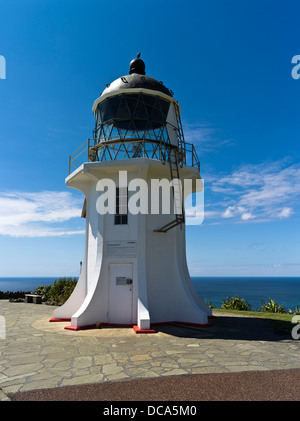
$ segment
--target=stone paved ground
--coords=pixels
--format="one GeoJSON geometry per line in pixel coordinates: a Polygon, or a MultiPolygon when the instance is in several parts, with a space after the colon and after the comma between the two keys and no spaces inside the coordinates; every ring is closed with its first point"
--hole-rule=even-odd
{"type": "Polygon", "coordinates": [[[132,329],[111,329],[105,328],[74,332],[62,328],[69,323],[49,323],[54,307],[42,305],[19,303],[11,303],[6,300],[0,300],[0,316],[5,317],[6,329],[6,339],[0,339],[0,399],[6,400],[6,394],[39,389],[104,382],[127,379],[152,378],[192,374],[219,373],[300,368],[300,341],[296,341],[289,337],[284,338],[274,333],[269,324],[264,320],[218,313],[217,319],[213,320],[213,326],[209,328],[193,328],[178,326],[160,326],[155,334],[135,334],[132,329]]]}

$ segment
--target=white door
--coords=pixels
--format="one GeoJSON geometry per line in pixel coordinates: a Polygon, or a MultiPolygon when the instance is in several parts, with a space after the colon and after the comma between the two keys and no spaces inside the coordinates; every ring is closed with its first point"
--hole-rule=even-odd
{"type": "Polygon", "coordinates": [[[133,296],[132,289],[132,263],[110,263],[109,268],[109,292],[108,315],[108,323],[125,324],[132,324],[132,300],[133,296]]]}

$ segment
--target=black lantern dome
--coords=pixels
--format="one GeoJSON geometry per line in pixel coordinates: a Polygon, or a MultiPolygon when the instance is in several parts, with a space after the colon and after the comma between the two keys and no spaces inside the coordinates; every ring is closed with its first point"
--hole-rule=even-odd
{"type": "Polygon", "coordinates": [[[172,97],[173,93],[169,89],[164,86],[163,82],[157,80],[153,78],[146,75],[145,70],[145,66],[144,62],[140,58],[140,52],[135,60],[134,58],[130,63],[129,74],[121,77],[117,79],[110,84],[108,84],[106,89],[102,92],[101,96],[112,93],[117,93],[118,90],[129,89],[146,89],[161,92],[168,96],[172,97]]]}
{"type": "Polygon", "coordinates": [[[130,64],[130,70],[129,74],[137,73],[138,74],[145,75],[145,63],[138,57],[140,57],[140,53],[138,53],[137,58],[132,60],[130,64]]]}
{"type": "Polygon", "coordinates": [[[168,142],[167,121],[171,104],[174,100],[171,91],[160,82],[155,79],[145,75],[145,64],[140,58],[140,52],[136,59],[132,60],[130,64],[129,74],[121,77],[109,84],[96,101],[93,108],[96,118],[95,138],[101,142],[118,138],[122,139],[127,138],[140,138],[161,139],[168,142]]]}

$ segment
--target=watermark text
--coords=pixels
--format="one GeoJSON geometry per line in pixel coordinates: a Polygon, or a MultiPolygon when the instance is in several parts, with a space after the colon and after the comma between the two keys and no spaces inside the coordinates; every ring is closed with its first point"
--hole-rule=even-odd
{"type": "Polygon", "coordinates": [[[202,223],[204,218],[204,179],[185,179],[183,180],[175,178],[171,180],[166,178],[158,179],[151,179],[147,182],[144,178],[135,178],[128,181],[128,176],[127,171],[119,171],[119,178],[117,182],[109,178],[100,179],[97,183],[96,190],[99,194],[96,203],[96,207],[98,214],[102,215],[109,214],[115,215],[117,207],[119,215],[129,214],[136,215],[138,214],[149,215],[182,215],[184,212],[186,217],[186,223],[192,225],[198,225],[202,223]]]}
{"type": "Polygon", "coordinates": [[[0,316],[0,340],[2,339],[6,339],[6,324],[4,316],[0,316]]]}
{"type": "Polygon", "coordinates": [[[0,55],[0,79],[6,79],[6,61],[4,56],[0,55]]]}
{"type": "Polygon", "coordinates": [[[292,338],[296,340],[300,339],[300,315],[295,315],[294,317],[293,315],[292,322],[294,324],[296,324],[296,326],[294,326],[291,332],[291,334],[292,338]]]}
{"type": "Polygon", "coordinates": [[[292,64],[296,64],[292,69],[291,73],[292,77],[292,78],[296,80],[300,78],[300,55],[294,55],[292,59],[292,64]]]}

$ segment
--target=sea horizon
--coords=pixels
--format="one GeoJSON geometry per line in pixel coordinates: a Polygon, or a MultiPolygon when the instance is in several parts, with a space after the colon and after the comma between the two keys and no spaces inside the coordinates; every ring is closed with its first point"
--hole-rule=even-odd
{"type": "MultiPolygon", "coordinates": [[[[199,296],[205,301],[212,304],[217,308],[221,306],[223,299],[237,295],[238,297],[243,298],[252,306],[252,310],[258,309],[262,306],[262,301],[268,302],[270,298],[289,309],[294,310],[296,306],[300,306],[300,277],[287,277],[281,276],[277,277],[263,276],[253,276],[249,277],[229,276],[220,277],[210,276],[192,276],[191,280],[199,296]]],[[[19,291],[30,292],[34,291],[39,285],[51,285],[62,276],[58,277],[0,277],[0,291],[4,292],[8,291],[13,292],[19,291]]],[[[75,275],[71,278],[78,278],[75,275]]]]}

